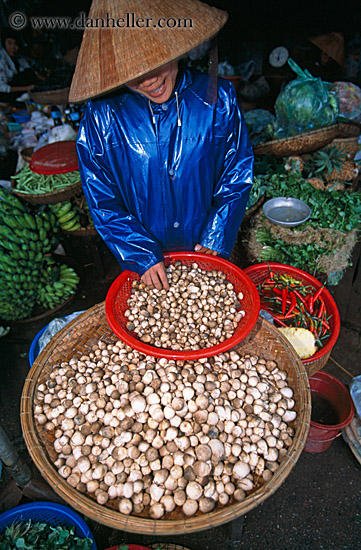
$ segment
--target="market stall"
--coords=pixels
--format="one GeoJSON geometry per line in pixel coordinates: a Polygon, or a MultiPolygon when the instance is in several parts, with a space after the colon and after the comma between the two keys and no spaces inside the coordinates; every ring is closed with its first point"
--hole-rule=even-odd
{"type": "Polygon", "coordinates": [[[265,201],[285,197],[304,201],[311,209],[310,215],[306,220],[291,224],[287,218],[276,220],[266,214],[266,206],[256,212],[248,226],[243,228],[237,242],[238,249],[243,247],[251,263],[276,261],[302,269],[318,277],[328,285],[337,285],[351,261],[351,256],[356,244],[360,221],[360,194],[359,190],[360,154],[360,126],[354,118],[357,114],[357,94],[345,93],[351,86],[345,82],[332,86],[312,77],[309,73],[292,64],[298,76],[285,87],[276,100],[275,107],[276,116],[271,120],[264,117],[263,113],[256,112],[253,118],[249,112],[251,138],[254,142],[255,164],[255,188],[260,190],[265,201]]]}
{"type": "MultiPolygon", "coordinates": [[[[99,162],[97,189],[109,178],[109,197],[92,196],[90,178],[82,173],[83,193],[75,144],[84,105],[69,102],[70,82],[32,91],[23,109],[2,109],[2,128],[18,161],[0,186],[0,321],[4,326],[31,334],[30,369],[21,380],[20,421],[24,447],[34,468],[66,507],[38,503],[0,516],[0,547],[4,536],[23,539],[16,547],[26,547],[21,531],[8,528],[13,518],[49,524],[41,536],[50,540],[53,529],[61,543],[96,550],[95,537],[103,527],[110,529],[117,541],[128,533],[158,540],[180,536],[200,536],[266,509],[297,473],[302,458],[310,453],[307,471],[319,474],[313,454],[325,451],[341,433],[354,440],[355,409],[346,386],[335,377],[318,373],[328,365],[340,337],[340,314],[331,288],[342,283],[344,273],[350,266],[361,226],[360,159],[360,123],[357,119],[361,98],[356,88],[341,81],[330,85],[288,60],[296,76],[281,89],[272,111],[252,108],[270,91],[265,77],[256,73],[255,62],[239,63],[234,71],[227,62],[218,63],[219,75],[234,84],[234,88],[220,88],[243,113],[254,153],[254,177],[243,219],[229,261],[217,254],[216,238],[207,241],[206,252],[161,252],[170,289],[149,288],[139,273],[138,257],[154,237],[142,229],[128,270],[107,273],[100,249],[105,246],[93,224],[109,214],[109,225],[122,216],[137,233],[132,213],[112,211],[112,200],[119,190],[105,159],[118,159],[121,148],[115,137],[90,128],[85,145],[94,149],[88,159],[83,151],[83,163],[99,162]],[[38,338],[46,329],[45,322],[65,312],[70,319],[39,349],[38,338]],[[326,422],[317,409],[321,393],[329,401],[326,422]],[[82,261],[86,248],[92,263],[82,261]],[[96,275],[83,267],[96,266],[96,275]],[[99,301],[97,289],[107,297],[99,301]],[[89,285],[83,293],[85,276],[89,285]]],[[[149,101],[137,122],[148,116],[150,136],[157,135],[158,117],[166,119],[167,106],[149,101]]],[[[183,100],[175,95],[173,124],[180,137],[186,129],[183,100]]],[[[79,81],[88,87],[87,94],[105,96],[101,78],[95,94],[89,64],[89,74],[81,73],[79,81]]],[[[133,235],[120,233],[121,260],[130,251],[133,235]]],[[[162,209],[135,192],[136,200],[147,210],[162,209]]],[[[151,100],[163,95],[168,76],[152,91],[151,100]]],[[[308,503],[298,478],[292,496],[308,503]]],[[[164,172],[176,188],[176,161],[164,172]]],[[[119,82],[110,62],[108,93],[119,82]]],[[[127,205],[135,175],[130,170],[124,200],[127,205]]],[[[129,148],[148,150],[148,135],[142,144],[136,139],[129,148]]],[[[170,231],[183,230],[175,215],[170,231]]],[[[111,119],[112,128],[118,125],[114,107],[111,119]]],[[[276,514],[282,519],[282,509],[277,499],[276,514]]]]}

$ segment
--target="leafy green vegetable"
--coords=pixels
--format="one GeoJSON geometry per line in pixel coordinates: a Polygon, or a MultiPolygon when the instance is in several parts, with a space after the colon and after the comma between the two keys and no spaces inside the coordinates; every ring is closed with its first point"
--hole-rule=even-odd
{"type": "Polygon", "coordinates": [[[301,132],[326,126],[336,122],[338,115],[338,106],[336,98],[329,85],[317,77],[313,77],[307,70],[303,71],[293,60],[289,59],[288,62],[293,71],[297,74],[297,78],[289,82],[281,91],[275,101],[276,125],[275,135],[279,138],[295,135],[301,132]]]}
{"type": "Polygon", "coordinates": [[[309,272],[316,272],[319,258],[331,251],[327,244],[321,247],[318,243],[292,244],[287,243],[281,239],[275,239],[269,230],[262,228],[256,232],[256,239],[263,244],[262,251],[258,260],[261,262],[270,262],[274,261],[291,265],[300,269],[305,269],[306,265],[309,272]]]}
{"type": "Polygon", "coordinates": [[[45,523],[32,523],[30,519],[28,522],[16,522],[6,528],[5,534],[0,535],[0,550],[15,550],[19,549],[28,550],[90,550],[92,546],[92,540],[89,538],[80,538],[75,535],[75,527],[67,528],[59,525],[54,527],[45,523]]]}
{"type": "Polygon", "coordinates": [[[311,218],[302,226],[305,227],[307,223],[313,227],[331,228],[344,232],[353,230],[361,227],[361,192],[326,191],[319,189],[315,189],[298,175],[294,174],[285,175],[281,174],[273,174],[262,178],[263,182],[266,187],[266,197],[270,198],[282,196],[287,197],[293,197],[301,200],[308,204],[311,209],[311,218]]]}

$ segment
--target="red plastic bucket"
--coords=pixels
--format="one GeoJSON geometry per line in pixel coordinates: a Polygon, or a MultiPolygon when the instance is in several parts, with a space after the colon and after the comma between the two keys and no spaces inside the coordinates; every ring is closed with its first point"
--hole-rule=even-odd
{"type": "Polygon", "coordinates": [[[355,413],[353,402],[346,386],[335,377],[323,371],[320,371],[313,376],[309,378],[311,393],[312,398],[321,398],[324,402],[330,406],[334,414],[337,419],[336,423],[328,424],[315,422],[311,418],[309,433],[305,444],[304,451],[311,453],[319,453],[324,451],[329,448],[333,440],[341,434],[341,430],[347,426],[351,421],[355,413]]]}

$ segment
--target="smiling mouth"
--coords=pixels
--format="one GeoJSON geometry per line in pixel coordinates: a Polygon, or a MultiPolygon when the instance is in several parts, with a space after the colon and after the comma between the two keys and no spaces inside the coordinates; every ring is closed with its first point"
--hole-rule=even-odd
{"type": "Polygon", "coordinates": [[[162,95],[164,93],[166,86],[165,80],[159,87],[152,91],[148,91],[146,92],[149,96],[153,97],[157,97],[162,95]]]}

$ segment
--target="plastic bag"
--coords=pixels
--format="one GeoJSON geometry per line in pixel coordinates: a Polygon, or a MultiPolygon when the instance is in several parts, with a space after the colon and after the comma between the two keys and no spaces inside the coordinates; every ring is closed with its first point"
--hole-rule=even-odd
{"type": "Polygon", "coordinates": [[[68,124],[64,124],[59,126],[54,126],[50,131],[50,133],[48,141],[49,144],[54,142],[61,141],[72,140],[76,140],[77,136],[77,134],[72,127],[68,124]]]}
{"type": "Polygon", "coordinates": [[[360,375],[353,378],[350,387],[350,393],[356,409],[358,415],[361,420],[361,375],[360,375]]]}
{"type": "Polygon", "coordinates": [[[49,323],[46,328],[42,335],[40,336],[38,345],[39,349],[39,354],[42,350],[57,332],[59,331],[67,324],[83,312],[84,311],[77,311],[65,317],[61,318],[56,318],[49,323]]]}
{"type": "Polygon", "coordinates": [[[235,71],[233,66],[228,63],[227,61],[223,61],[218,64],[218,75],[221,76],[233,76],[235,75],[235,71]]]}
{"type": "Polygon", "coordinates": [[[339,103],[339,115],[347,119],[355,121],[361,123],[361,88],[352,82],[344,82],[340,81],[333,84],[333,88],[339,103]]]}
{"type": "Polygon", "coordinates": [[[339,108],[337,98],[329,83],[324,82],[318,77],[313,77],[307,69],[303,71],[292,59],[288,59],[288,63],[292,70],[297,74],[297,78],[289,82],[279,94],[275,103],[276,124],[275,129],[275,137],[280,138],[287,137],[296,135],[302,132],[309,131],[330,125],[337,121],[339,108]]]}
{"type": "Polygon", "coordinates": [[[262,109],[254,109],[256,110],[247,111],[244,115],[247,127],[248,134],[251,142],[253,146],[258,144],[272,139],[274,130],[275,118],[273,114],[266,110],[262,109]]]}

